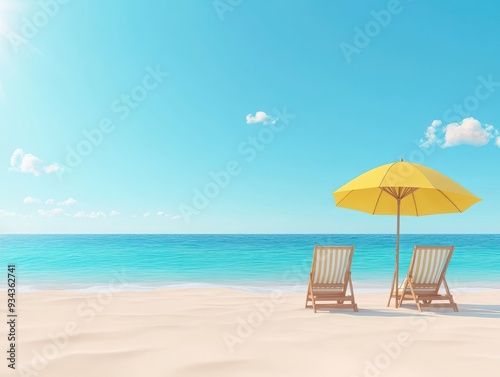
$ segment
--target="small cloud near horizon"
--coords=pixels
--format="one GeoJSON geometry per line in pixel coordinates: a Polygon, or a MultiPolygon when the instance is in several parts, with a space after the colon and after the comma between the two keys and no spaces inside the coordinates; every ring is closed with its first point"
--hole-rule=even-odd
{"type": "Polygon", "coordinates": [[[495,146],[500,147],[500,136],[499,131],[494,128],[494,126],[487,124],[483,124],[478,120],[472,117],[464,118],[461,122],[450,123],[444,126],[440,120],[435,120],[427,127],[424,138],[420,139],[421,147],[428,148],[435,144],[441,148],[447,148],[462,145],[471,145],[477,147],[487,145],[493,138],[495,146]]]}
{"type": "Polygon", "coordinates": [[[61,166],[56,163],[53,163],[53,164],[46,166],[43,169],[45,172],[47,174],[59,172],[63,170],[61,166]]]}
{"type": "Polygon", "coordinates": [[[30,153],[25,153],[23,149],[18,148],[12,153],[10,160],[10,166],[8,170],[11,172],[17,172],[31,174],[38,176],[44,173],[49,174],[57,172],[62,171],[62,167],[56,163],[51,164],[47,166],[43,165],[43,161],[36,156],[30,153]]]}
{"type": "Polygon", "coordinates": [[[26,204],[41,204],[42,202],[41,200],[30,196],[24,198],[23,203],[26,204]]]}
{"type": "Polygon", "coordinates": [[[249,114],[246,117],[246,123],[248,124],[252,124],[261,123],[265,125],[274,124],[276,123],[278,119],[271,116],[262,111],[257,111],[255,115],[249,114]]]}
{"type": "MultiPolygon", "coordinates": [[[[23,198],[23,203],[26,204],[44,204],[48,206],[53,205],[55,205],[55,200],[53,199],[48,199],[43,202],[43,201],[37,198],[30,196],[23,198]]],[[[59,206],[69,206],[77,203],[76,199],[71,198],[69,198],[65,200],[58,203],[56,204],[59,206]]]]}
{"type": "Polygon", "coordinates": [[[74,199],[70,197],[70,198],[67,199],[63,201],[58,203],[59,206],[69,206],[77,203],[78,202],[74,199]]]}
{"type": "Polygon", "coordinates": [[[87,213],[84,211],[79,211],[81,212],[77,212],[73,217],[78,218],[88,218],[92,219],[99,218],[105,218],[108,216],[102,211],[95,211],[88,213],[87,213]]]}
{"type": "Polygon", "coordinates": [[[0,210],[0,217],[17,217],[17,214],[14,212],[12,212],[4,210],[0,210]]]}
{"type": "Polygon", "coordinates": [[[157,216],[162,217],[171,218],[172,216],[171,214],[161,211],[160,210],[157,214],[157,216]]]}
{"type": "Polygon", "coordinates": [[[39,210],[38,211],[39,216],[44,217],[53,217],[62,215],[66,215],[66,214],[62,208],[55,208],[46,211],[41,209],[39,210]]]}

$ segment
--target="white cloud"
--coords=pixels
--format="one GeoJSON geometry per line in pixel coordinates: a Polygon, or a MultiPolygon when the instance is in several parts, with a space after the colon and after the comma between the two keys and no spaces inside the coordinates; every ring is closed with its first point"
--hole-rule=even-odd
{"type": "Polygon", "coordinates": [[[467,144],[475,146],[482,146],[487,144],[493,136],[494,130],[493,126],[489,125],[483,125],[477,120],[473,118],[465,118],[459,123],[451,123],[446,126],[444,130],[445,134],[445,140],[443,146],[444,148],[451,147],[463,144],[467,144]]]}
{"type": "Polygon", "coordinates": [[[163,216],[164,214],[164,212],[160,211],[158,211],[157,214],[157,216],[163,216]]]}
{"type": "Polygon", "coordinates": [[[24,197],[23,203],[26,204],[41,204],[41,200],[30,196],[25,198],[24,197]]]}
{"type": "Polygon", "coordinates": [[[121,215],[121,213],[117,211],[113,210],[110,212],[110,216],[114,217],[117,216],[121,215]]]}
{"type": "Polygon", "coordinates": [[[25,153],[22,149],[18,148],[13,153],[10,159],[10,164],[9,171],[14,172],[18,172],[32,174],[38,176],[44,173],[48,174],[60,171],[63,169],[56,163],[46,166],[44,166],[41,159],[37,157],[30,153],[25,153]]]}
{"type": "Polygon", "coordinates": [[[45,205],[54,205],[55,203],[54,199],[48,199],[45,201],[45,205]]]}
{"type": "Polygon", "coordinates": [[[0,217],[15,217],[18,215],[14,212],[11,212],[4,210],[0,210],[0,217]]]}
{"type": "Polygon", "coordinates": [[[41,173],[42,166],[42,161],[37,157],[29,153],[25,154],[23,150],[18,148],[13,153],[10,160],[10,166],[9,171],[15,171],[25,173],[31,173],[38,177],[41,173]]]}
{"type": "MultiPolygon", "coordinates": [[[[442,148],[452,147],[465,144],[475,146],[482,146],[488,144],[490,140],[499,134],[497,130],[491,125],[483,124],[477,119],[471,117],[463,119],[460,123],[453,123],[443,126],[441,121],[437,120],[433,121],[431,125],[427,127],[424,138],[420,140],[421,146],[427,148],[433,145],[437,145],[442,148]]],[[[496,145],[500,147],[499,142],[497,137],[496,145]]]]}
{"type": "Polygon", "coordinates": [[[59,206],[69,206],[77,203],[77,201],[76,200],[72,198],[69,198],[63,201],[58,203],[59,206]]]}
{"type": "Polygon", "coordinates": [[[44,217],[53,217],[61,215],[65,215],[65,213],[63,209],[61,208],[53,208],[55,209],[48,210],[46,211],[41,209],[39,210],[38,211],[39,216],[44,217]]]}
{"type": "Polygon", "coordinates": [[[45,172],[46,173],[48,174],[61,171],[63,170],[61,166],[56,163],[53,163],[53,164],[46,166],[43,168],[45,172]]]}
{"type": "Polygon", "coordinates": [[[172,220],[177,220],[181,219],[181,216],[180,215],[176,215],[169,218],[172,220]]]}
{"type": "Polygon", "coordinates": [[[24,154],[23,150],[18,148],[13,153],[10,159],[10,166],[13,167],[19,164],[19,160],[22,160],[24,156],[24,154]]]}
{"type": "Polygon", "coordinates": [[[277,122],[277,118],[274,118],[262,111],[257,111],[255,115],[249,114],[246,117],[246,123],[249,124],[262,123],[265,125],[271,124],[275,124],[277,122]]]}
{"type": "Polygon", "coordinates": [[[144,219],[145,218],[150,216],[152,214],[149,212],[147,212],[143,214],[144,219]]]}
{"type": "Polygon", "coordinates": [[[443,123],[439,120],[434,120],[431,124],[431,125],[427,127],[427,129],[425,133],[425,140],[421,138],[421,146],[426,147],[426,148],[430,146],[435,143],[436,143],[437,139],[436,132],[438,127],[443,123]]]}
{"type": "Polygon", "coordinates": [[[497,136],[495,141],[495,145],[499,147],[500,147],[500,136],[497,136]]]}
{"type": "Polygon", "coordinates": [[[98,211],[87,213],[84,211],[79,211],[81,212],[77,212],[74,216],[76,218],[88,218],[92,219],[99,218],[104,218],[108,216],[102,211],[98,211]]]}

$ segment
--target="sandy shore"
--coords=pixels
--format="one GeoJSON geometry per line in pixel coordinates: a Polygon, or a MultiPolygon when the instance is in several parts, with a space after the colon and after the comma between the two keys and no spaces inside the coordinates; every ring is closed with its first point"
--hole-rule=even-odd
{"type": "MultiPolygon", "coordinates": [[[[170,289],[144,292],[86,293],[57,291],[18,293],[18,315],[15,371],[7,367],[8,361],[3,357],[0,375],[63,377],[114,376],[184,377],[195,376],[306,376],[313,375],[357,377],[362,376],[497,376],[500,364],[500,291],[473,293],[454,292],[461,312],[455,313],[449,309],[419,314],[414,305],[407,304],[401,309],[385,308],[387,293],[357,294],[359,313],[346,310],[314,313],[303,308],[305,294],[289,293],[282,295],[261,294],[221,289],[170,289]]],[[[5,324],[1,333],[2,354],[8,348],[5,324]]],[[[5,291],[0,296],[1,302],[6,303],[5,291]]]]}

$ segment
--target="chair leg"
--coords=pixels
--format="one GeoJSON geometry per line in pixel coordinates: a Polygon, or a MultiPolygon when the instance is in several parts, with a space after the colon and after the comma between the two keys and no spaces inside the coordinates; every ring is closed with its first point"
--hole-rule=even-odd
{"type": "Polygon", "coordinates": [[[422,312],[422,310],[420,302],[419,303],[418,299],[416,299],[417,309],[418,307],[419,312],[422,312]]]}
{"type": "Polygon", "coordinates": [[[349,274],[349,287],[352,298],[351,297],[351,302],[354,306],[354,312],[358,312],[358,308],[356,302],[355,303],[355,298],[353,289],[351,276],[349,274]]]}
{"type": "MultiPolygon", "coordinates": [[[[409,279],[408,284],[410,288],[411,292],[416,304],[419,311],[420,312],[422,312],[422,309],[418,298],[418,294],[417,296],[414,291],[413,286],[411,279],[409,279]]],[[[406,291],[403,291],[403,295],[405,292],[406,291]]]]}
{"type": "Polygon", "coordinates": [[[453,297],[450,292],[447,284],[446,279],[443,278],[443,284],[445,288],[447,294],[449,298],[449,300],[452,305],[454,311],[457,312],[459,311],[458,308],[457,304],[454,301],[453,297]]]}
{"type": "Polygon", "coordinates": [[[402,304],[406,293],[406,291],[408,287],[408,280],[404,280],[406,281],[404,282],[402,292],[399,298],[398,308],[399,306],[400,308],[402,304]]]}
{"type": "Polygon", "coordinates": [[[389,307],[391,302],[391,300],[393,296],[394,291],[395,277],[395,272],[393,278],[393,280],[392,281],[390,294],[389,299],[387,305],[387,307],[389,307]]]}

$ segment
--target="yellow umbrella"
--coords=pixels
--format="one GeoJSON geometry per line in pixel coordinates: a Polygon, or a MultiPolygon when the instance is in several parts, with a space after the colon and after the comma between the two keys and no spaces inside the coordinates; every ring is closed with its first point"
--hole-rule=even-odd
{"type": "Polygon", "coordinates": [[[333,194],[337,206],[357,210],[375,215],[397,215],[396,256],[396,264],[388,306],[395,288],[396,302],[398,308],[398,288],[399,249],[400,215],[417,216],[462,212],[481,200],[456,182],[436,171],[423,165],[401,161],[375,168],[355,178],[337,190],[333,194]]]}

